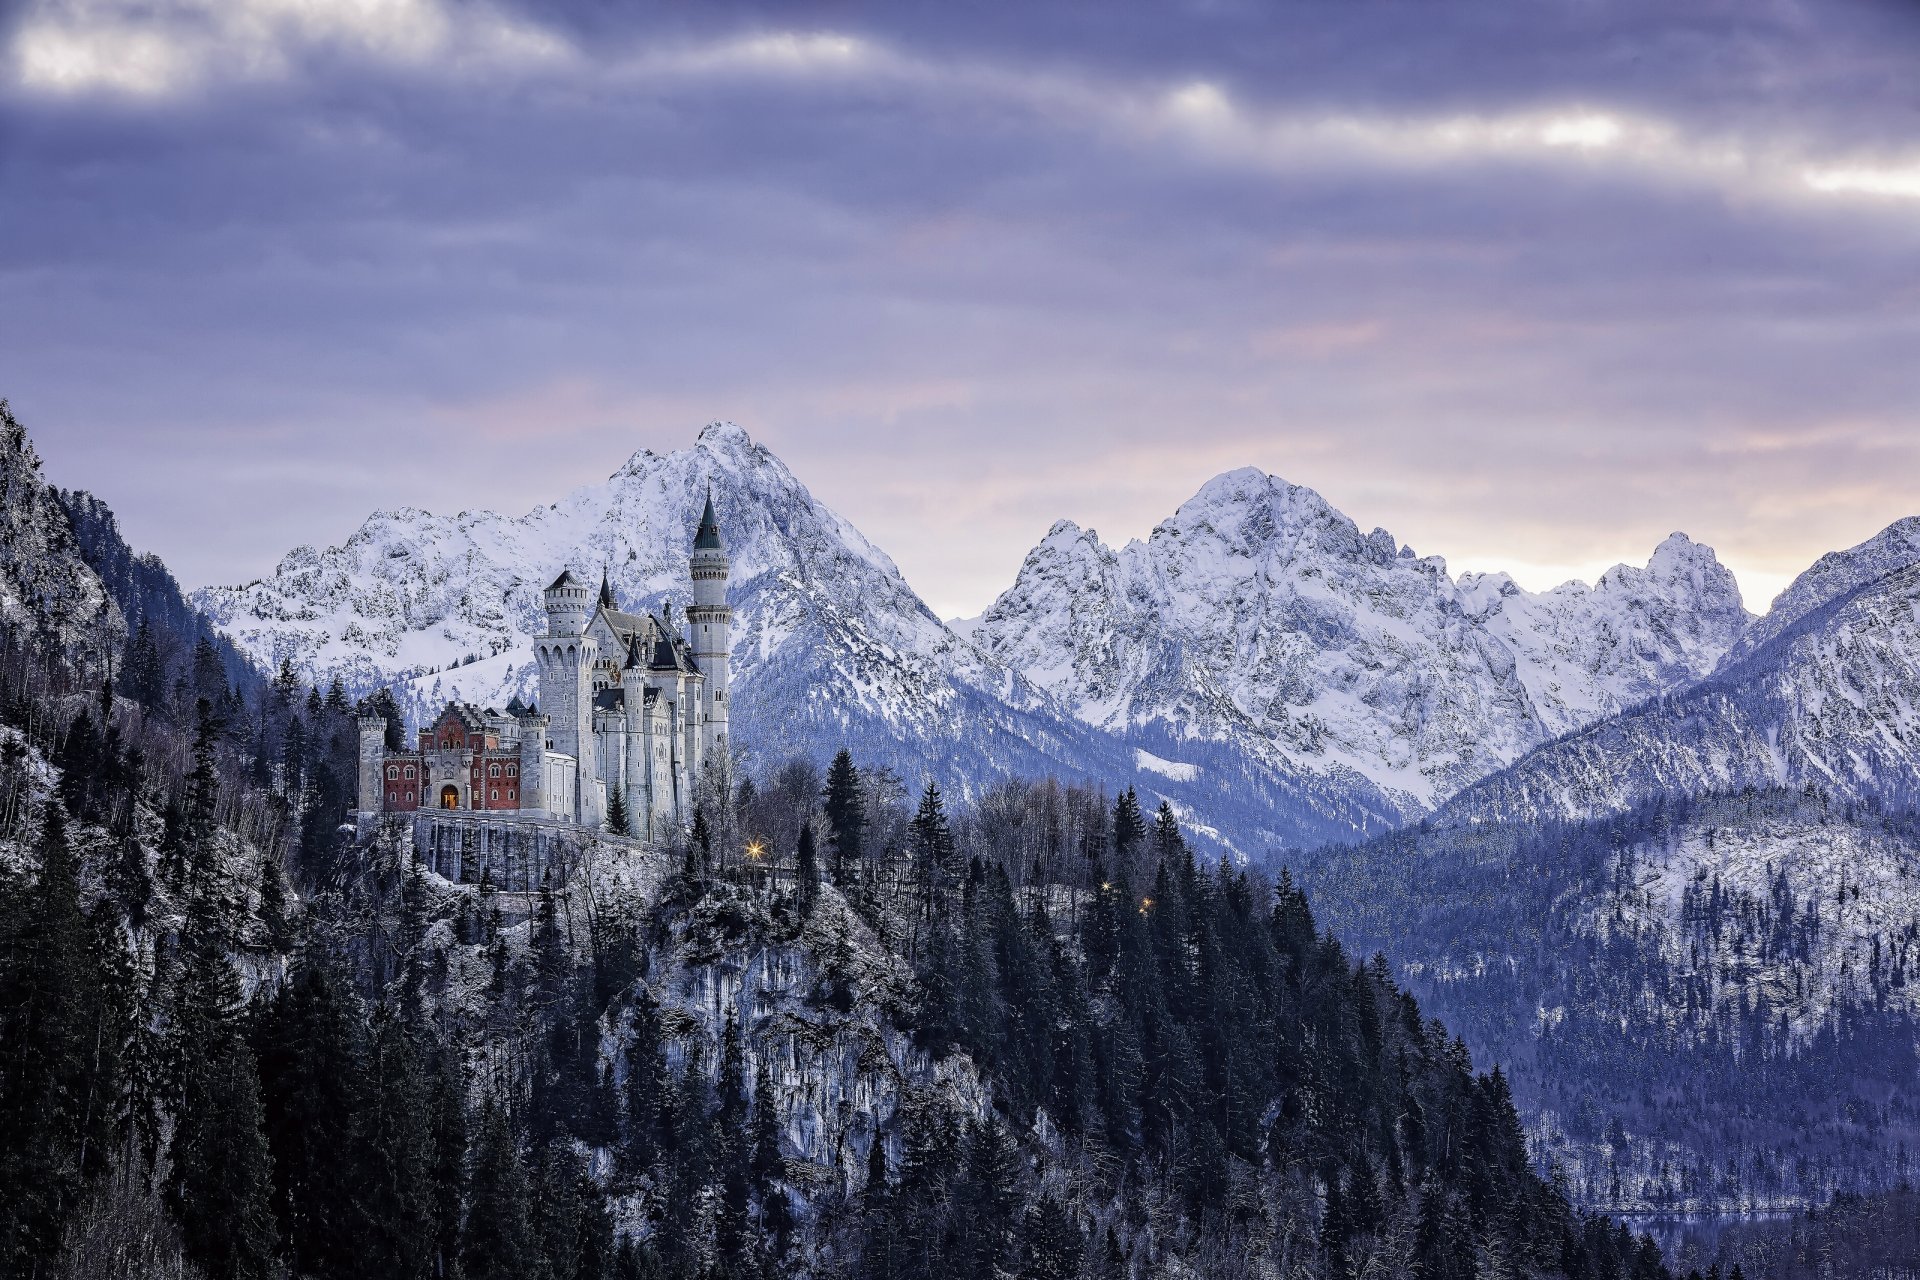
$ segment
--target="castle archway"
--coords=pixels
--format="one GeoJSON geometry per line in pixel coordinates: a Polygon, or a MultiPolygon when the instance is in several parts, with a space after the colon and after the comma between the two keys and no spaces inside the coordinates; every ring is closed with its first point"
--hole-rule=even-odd
{"type": "Polygon", "coordinates": [[[459,789],[451,784],[443,787],[440,793],[439,808],[450,810],[458,809],[460,805],[459,789]]]}

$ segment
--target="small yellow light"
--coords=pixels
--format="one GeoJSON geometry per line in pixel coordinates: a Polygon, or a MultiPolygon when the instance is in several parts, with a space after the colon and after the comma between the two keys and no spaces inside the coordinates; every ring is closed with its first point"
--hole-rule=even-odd
{"type": "Polygon", "coordinates": [[[1100,888],[1104,891],[1110,891],[1112,887],[1111,882],[1103,882],[1100,888]]]}
{"type": "Polygon", "coordinates": [[[1149,897],[1142,899],[1142,910],[1149,909],[1153,906],[1153,900],[1149,897]]]}
{"type": "Polygon", "coordinates": [[[763,843],[758,839],[748,842],[744,852],[748,858],[757,861],[764,857],[766,851],[763,843]]]}

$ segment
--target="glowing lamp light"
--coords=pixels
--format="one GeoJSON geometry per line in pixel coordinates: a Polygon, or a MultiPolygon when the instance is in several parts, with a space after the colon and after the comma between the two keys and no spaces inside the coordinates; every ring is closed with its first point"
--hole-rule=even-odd
{"type": "Polygon", "coordinates": [[[754,839],[747,844],[744,851],[747,858],[751,860],[758,861],[764,857],[766,852],[765,844],[760,839],[754,839]]]}

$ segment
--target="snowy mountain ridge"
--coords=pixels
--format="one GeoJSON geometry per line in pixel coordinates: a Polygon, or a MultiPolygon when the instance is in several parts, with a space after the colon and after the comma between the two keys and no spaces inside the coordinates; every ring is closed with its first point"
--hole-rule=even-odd
{"type": "MultiPolygon", "coordinates": [[[[1006,777],[1048,773],[1138,787],[1218,826],[1218,843],[1245,853],[1379,831],[1459,798],[1463,814],[1610,812],[1657,787],[1706,788],[1779,780],[1778,743],[1738,714],[1686,749],[1630,727],[1762,660],[1833,609],[1836,590],[1857,597],[1920,555],[1920,520],[1902,522],[1860,547],[1822,559],[1757,622],[1712,550],[1676,532],[1642,566],[1618,565],[1597,580],[1531,593],[1502,573],[1451,574],[1440,556],[1421,557],[1380,528],[1366,534],[1316,492],[1247,467],[1213,478],[1147,537],[1115,550],[1072,521],[1058,521],[1025,560],[1015,581],[980,618],[944,623],[925,606],[887,556],[736,425],[714,423],[684,452],[638,451],[608,479],[517,517],[473,511],[446,518],[412,508],[375,513],[339,548],[295,548],[266,580],[196,593],[196,601],[237,645],[269,670],[288,658],[308,678],[341,677],[354,694],[392,686],[416,719],[452,698],[497,705],[533,690],[528,644],[544,623],[539,590],[562,567],[605,568],[626,607],[683,606],[687,537],[710,482],[733,553],[735,731],[762,765],[859,742],[913,786],[926,777],[973,794],[1006,777]]],[[[1852,731],[1899,756],[1882,708],[1863,708],[1852,731]]],[[[1888,632],[1874,661],[1898,675],[1920,638],[1888,632]]],[[[1828,646],[1806,662],[1843,662],[1850,648],[1828,646]]]]}
{"type": "Polygon", "coordinates": [[[1525,592],[1506,574],[1449,575],[1443,558],[1418,556],[1381,528],[1366,535],[1317,493],[1248,467],[1216,477],[1143,540],[1115,551],[1070,521],[1058,522],[1024,562],[1016,581],[968,630],[981,646],[1058,695],[1088,722],[1116,730],[1157,722],[1184,736],[1231,741],[1252,753],[1308,770],[1350,769],[1400,797],[1409,816],[1560,734],[1707,675],[1750,622],[1733,578],[1708,549],[1677,533],[1658,546],[1646,567],[1616,566],[1591,587],[1575,582],[1541,593],[1525,592]]]}
{"type": "Polygon", "coordinates": [[[965,796],[1007,777],[1051,774],[1119,786],[1134,776],[1196,821],[1226,818],[1216,843],[1250,853],[1267,844],[1295,844],[1390,826],[1400,810],[1358,776],[1293,772],[1240,758],[1178,758],[1172,775],[1139,767],[1134,751],[1169,752],[1157,736],[1133,743],[1074,718],[1052,695],[942,623],[909,587],[892,561],[843,518],[815,499],[783,463],[734,424],[714,423],[686,451],[636,454],[607,480],[517,517],[473,511],[446,518],[411,508],[375,513],[340,547],[293,549],[266,580],[196,593],[197,604],[243,650],[269,671],[288,660],[309,680],[339,676],[354,695],[389,686],[416,722],[453,698],[498,706],[536,691],[529,639],[545,627],[541,590],[564,566],[589,575],[603,566],[625,608],[685,608],[689,538],[710,483],[731,556],[733,735],[759,769],[797,752],[819,757],[850,744],[916,788],[929,777],[965,796]]]}
{"type": "Polygon", "coordinates": [[[1889,548],[1909,535],[1904,521],[1856,548],[1828,556],[1783,592],[1776,613],[1756,624],[1757,642],[1741,641],[1707,679],[1556,739],[1450,800],[1441,813],[1448,820],[1575,818],[1622,812],[1654,797],[1775,787],[1809,788],[1832,797],[1900,806],[1920,798],[1920,559],[1889,570],[1889,548]],[[1820,597],[1829,584],[1841,594],[1820,597]]]}

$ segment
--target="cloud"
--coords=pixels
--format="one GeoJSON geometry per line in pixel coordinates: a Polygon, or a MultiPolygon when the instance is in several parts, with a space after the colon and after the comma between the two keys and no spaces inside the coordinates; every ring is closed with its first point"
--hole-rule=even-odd
{"type": "Polygon", "coordinates": [[[401,68],[466,71],[552,65],[570,60],[571,50],[559,35],[481,4],[452,9],[440,0],[160,0],[51,0],[29,11],[14,30],[9,48],[16,82],[28,92],[64,97],[103,94],[143,99],[167,99],[221,84],[284,80],[308,54],[334,52],[377,65],[401,68]]]}
{"type": "Polygon", "coordinates": [[[1116,541],[1143,534],[1217,470],[1253,464],[1320,489],[1355,517],[1458,564],[1591,567],[1638,558],[1676,526],[1714,544],[1744,572],[1786,573],[1910,510],[1920,431],[1909,357],[1920,331],[1911,271],[1920,242],[1900,176],[1918,167],[1892,107],[1907,90],[1900,41],[1841,19],[1707,42],[1667,6],[1408,6],[1388,39],[1353,6],[1218,6],[1182,21],[1097,22],[1049,0],[1009,9],[608,5],[599,0],[362,3],[68,3],[31,8],[0,33],[8,132],[0,290],[25,302],[0,314],[0,387],[42,441],[56,479],[97,488],[188,581],[234,580],[266,569],[288,545],[343,536],[374,506],[526,508],[607,473],[637,447],[682,448],[706,419],[737,417],[883,545],[943,612],[977,611],[1055,517],[1072,516],[1116,541]]]}

